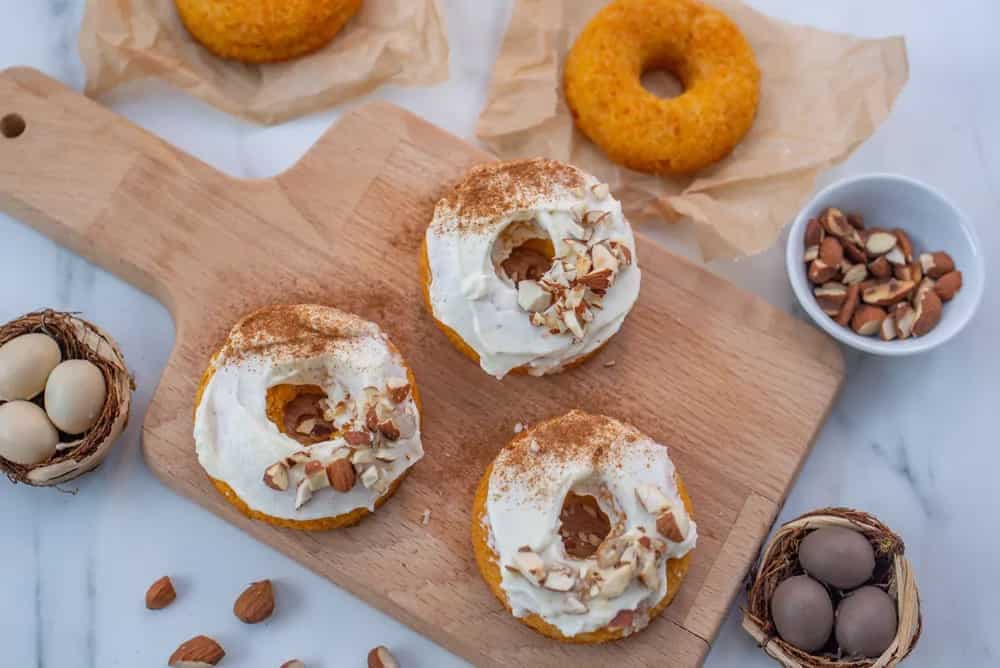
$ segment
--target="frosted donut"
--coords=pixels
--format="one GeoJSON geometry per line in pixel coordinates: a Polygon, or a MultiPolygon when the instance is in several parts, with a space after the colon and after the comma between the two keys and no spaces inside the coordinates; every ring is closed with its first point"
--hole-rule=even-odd
{"type": "Polygon", "coordinates": [[[499,379],[512,372],[539,376],[556,373],[586,360],[618,331],[638,297],[641,275],[636,263],[635,242],[630,224],[605,183],[575,167],[552,160],[538,159],[484,164],[472,169],[438,204],[426,232],[421,265],[425,302],[435,321],[457,348],[479,363],[483,370],[499,379]]]}
{"type": "Polygon", "coordinates": [[[354,524],[389,499],[409,469],[423,457],[420,427],[419,397],[413,375],[400,353],[377,325],[336,309],[317,305],[268,306],[243,318],[234,326],[222,348],[212,357],[197,393],[194,420],[194,440],[199,463],[222,495],[247,517],[300,530],[327,530],[354,524]]]}
{"type": "Polygon", "coordinates": [[[691,518],[691,502],[665,448],[631,426],[605,416],[574,411],[521,432],[500,452],[481,480],[473,504],[472,540],[478,568],[497,599],[520,621],[542,634],[565,642],[595,643],[622,638],[645,628],[673,599],[689,566],[690,554],[697,541],[697,526],[691,518]]]}
{"type": "Polygon", "coordinates": [[[758,103],[760,74],[753,52],[737,25],[724,14],[696,0],[615,0],[598,12],[586,26],[567,56],[564,71],[564,87],[567,102],[577,126],[615,162],[645,172],[678,174],[693,172],[725,157],[748,132],[754,120],[758,103]],[[639,79],[645,70],[662,68],[671,71],[682,83],[685,91],[675,98],[662,99],[645,89],[639,79]]]}

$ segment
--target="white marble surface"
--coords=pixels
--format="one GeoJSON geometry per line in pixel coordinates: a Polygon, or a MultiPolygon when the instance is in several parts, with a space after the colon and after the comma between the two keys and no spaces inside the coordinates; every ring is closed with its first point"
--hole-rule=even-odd
{"type": "MultiPolygon", "coordinates": [[[[228,650],[227,666],[275,666],[296,655],[312,666],[359,666],[371,645],[390,644],[406,667],[463,665],[459,659],[161,486],[144,466],[139,449],[139,424],[174,337],[167,312],[151,299],[9,219],[0,217],[0,322],[41,306],[80,311],[116,335],[138,380],[134,420],[102,470],[79,481],[77,495],[3,484],[0,494],[0,631],[4,666],[160,666],[178,642],[200,632],[216,636],[228,650]],[[244,628],[229,612],[234,595],[247,583],[265,576],[278,582],[280,613],[262,627],[244,628]],[[181,598],[168,612],[144,612],[142,595],[148,583],[166,572],[176,579],[181,598]]],[[[1000,461],[995,415],[1000,405],[1000,357],[995,353],[1000,327],[1000,296],[992,280],[978,318],[949,346],[922,357],[894,360],[848,355],[849,381],[782,512],[782,520],[825,504],[851,505],[875,513],[904,536],[923,597],[924,633],[909,666],[993,666],[1000,663],[996,626],[1000,619],[1000,526],[996,471],[1000,461]]],[[[990,257],[1000,256],[1000,90],[999,4],[990,0],[841,0],[837,2],[753,0],[759,9],[795,22],[862,35],[905,34],[908,42],[912,76],[888,122],[849,160],[821,180],[872,170],[898,171],[937,185],[973,218],[990,257]]],[[[157,84],[132,86],[105,101],[131,119],[229,173],[247,177],[269,176],[294,162],[338,115],[338,109],[267,130],[240,122],[157,84]]],[[[377,93],[464,137],[471,137],[499,40],[509,15],[509,1],[445,1],[452,49],[452,80],[424,90],[384,89],[377,93]]],[[[31,64],[79,89],[83,75],[73,47],[84,0],[3,1],[5,20],[0,23],[0,66],[31,64]]],[[[778,251],[748,261],[712,267],[784,308],[795,310],[778,251]]],[[[772,666],[739,629],[735,608],[707,660],[709,666],[772,666]]],[[[664,239],[675,248],[689,248],[683,241],[664,239]]]]}

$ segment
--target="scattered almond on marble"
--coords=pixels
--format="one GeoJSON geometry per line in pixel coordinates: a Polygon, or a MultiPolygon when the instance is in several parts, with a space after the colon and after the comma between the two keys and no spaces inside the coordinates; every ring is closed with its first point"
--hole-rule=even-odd
{"type": "Polygon", "coordinates": [[[172,668],[200,668],[217,665],[225,655],[225,651],[218,642],[208,636],[200,635],[194,637],[180,645],[169,658],[168,665],[172,668]]]}
{"type": "Polygon", "coordinates": [[[264,621],[272,615],[275,604],[272,583],[268,579],[251,584],[235,601],[233,611],[235,616],[245,623],[254,624],[264,621]]]}
{"type": "Polygon", "coordinates": [[[942,251],[917,254],[911,237],[902,229],[865,228],[862,217],[830,206],[806,224],[804,235],[806,274],[820,309],[841,325],[863,336],[877,336],[884,341],[904,340],[912,336],[924,336],[935,328],[942,318],[943,303],[951,300],[962,287],[962,277],[949,254],[942,251]]]}
{"type": "Polygon", "coordinates": [[[378,646],[370,651],[367,658],[368,668],[399,668],[399,664],[395,658],[385,646],[378,646]]]}
{"type": "Polygon", "coordinates": [[[281,664],[280,668],[305,668],[305,663],[297,659],[293,659],[281,664]]]}
{"type": "Polygon", "coordinates": [[[164,576],[155,581],[148,589],[145,598],[146,607],[151,610],[158,610],[166,607],[176,599],[176,592],[172,582],[169,576],[164,576]]]}

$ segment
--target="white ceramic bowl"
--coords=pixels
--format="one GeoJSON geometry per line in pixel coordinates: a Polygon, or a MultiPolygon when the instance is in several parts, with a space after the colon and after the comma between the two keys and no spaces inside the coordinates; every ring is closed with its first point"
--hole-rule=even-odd
{"type": "Polygon", "coordinates": [[[975,231],[961,211],[931,187],[903,176],[888,174],[867,174],[844,179],[823,189],[800,211],[791,227],[786,250],[786,264],[792,287],[802,307],[819,326],[836,339],[854,348],[873,354],[895,356],[909,355],[929,350],[951,339],[969,322],[981,302],[985,280],[985,269],[981,246],[975,231]],[[813,285],[808,281],[803,260],[805,228],[809,220],[831,205],[848,213],[861,213],[866,227],[903,228],[912,239],[915,253],[945,251],[949,253],[963,276],[963,287],[951,301],[944,304],[941,322],[925,336],[885,342],[877,337],[859,336],[848,328],[840,326],[820,309],[813,294],[813,285]]]}

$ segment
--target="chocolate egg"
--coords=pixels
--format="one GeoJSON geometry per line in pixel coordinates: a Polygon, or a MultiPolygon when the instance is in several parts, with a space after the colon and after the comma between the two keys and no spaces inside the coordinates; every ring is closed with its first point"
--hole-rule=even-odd
{"type": "Polygon", "coordinates": [[[790,644],[806,652],[813,652],[823,647],[829,638],[834,625],[834,613],[832,601],[825,588],[807,575],[789,577],[778,585],[771,600],[771,615],[780,637],[790,644]]]}
{"type": "Polygon", "coordinates": [[[811,532],[802,541],[799,548],[799,562],[804,571],[818,580],[838,589],[852,589],[863,584],[871,578],[875,567],[875,555],[871,544],[864,535],[856,531],[841,527],[826,527],[811,532]]]}
{"type": "Polygon", "coordinates": [[[841,601],[836,612],[835,636],[844,656],[873,658],[881,656],[895,638],[898,623],[896,602],[881,588],[866,586],[853,592],[841,601]]]}
{"type": "Polygon", "coordinates": [[[45,405],[49,418],[59,429],[70,434],[80,434],[91,428],[101,414],[107,395],[105,380],[101,370],[94,364],[86,360],[68,360],[58,365],[52,372],[45,387],[45,405]]]}
{"type": "Polygon", "coordinates": [[[58,433],[42,409],[32,402],[17,400],[0,405],[0,456],[12,462],[23,465],[33,465],[46,461],[55,453],[58,442],[58,433]]]}
{"type": "Polygon", "coordinates": [[[15,337],[0,347],[0,400],[9,401],[21,399],[25,400],[33,398],[43,391],[49,374],[61,361],[61,351],[55,340],[45,334],[32,333],[15,337]]]}

